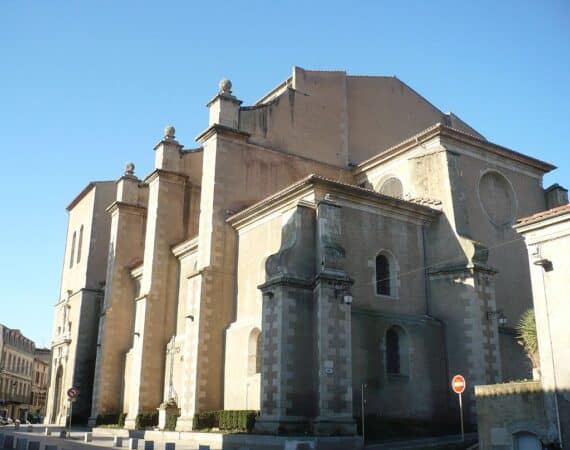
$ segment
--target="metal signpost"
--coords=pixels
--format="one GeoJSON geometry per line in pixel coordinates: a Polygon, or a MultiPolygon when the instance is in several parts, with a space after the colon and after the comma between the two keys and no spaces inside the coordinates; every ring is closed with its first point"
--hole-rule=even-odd
{"type": "Polygon", "coordinates": [[[367,384],[362,384],[361,387],[361,418],[362,434],[363,444],[365,441],[365,393],[365,389],[367,386],[367,384]]]}
{"type": "Polygon", "coordinates": [[[460,411],[461,435],[462,441],[464,441],[464,426],[463,417],[462,398],[462,394],[465,390],[466,384],[465,378],[461,375],[455,375],[452,379],[451,386],[453,391],[458,394],[460,411]]]}
{"type": "Polygon", "coordinates": [[[74,387],[73,387],[67,390],[67,392],[68,400],[70,404],[70,410],[68,428],[68,433],[72,432],[71,431],[72,413],[72,407],[73,403],[77,398],[80,392],[78,388],[74,387]]]}

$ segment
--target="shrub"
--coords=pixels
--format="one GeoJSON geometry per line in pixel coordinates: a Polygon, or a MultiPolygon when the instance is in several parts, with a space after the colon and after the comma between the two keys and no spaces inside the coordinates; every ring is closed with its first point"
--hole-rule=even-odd
{"type": "Polygon", "coordinates": [[[516,327],[518,333],[517,337],[519,342],[523,347],[528,357],[531,361],[533,368],[539,368],[539,359],[537,338],[535,317],[534,314],[534,310],[531,308],[526,311],[522,316],[516,327]]]}
{"type": "Polygon", "coordinates": [[[256,418],[259,414],[259,411],[247,410],[221,410],[219,411],[212,411],[195,414],[193,421],[193,429],[199,429],[218,428],[221,430],[228,430],[250,432],[253,430],[256,418]]]}
{"type": "Polygon", "coordinates": [[[122,427],[124,426],[124,422],[126,415],[125,413],[111,413],[109,414],[102,414],[104,415],[99,414],[96,418],[96,426],[105,425],[116,425],[122,427]]]}
{"type": "Polygon", "coordinates": [[[158,426],[158,411],[150,413],[144,414],[137,414],[135,421],[135,429],[145,429],[151,427],[158,426]]]}
{"type": "Polygon", "coordinates": [[[212,411],[208,412],[199,413],[195,414],[193,418],[193,429],[203,429],[210,428],[219,427],[219,418],[218,411],[212,411]]]}
{"type": "Polygon", "coordinates": [[[175,431],[176,429],[177,420],[178,416],[176,415],[171,415],[167,417],[167,422],[165,425],[165,430],[168,431],[175,431]]]}

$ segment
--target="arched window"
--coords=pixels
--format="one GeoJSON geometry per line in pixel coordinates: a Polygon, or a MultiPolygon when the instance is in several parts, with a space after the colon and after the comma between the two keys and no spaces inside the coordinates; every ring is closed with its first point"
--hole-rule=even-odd
{"type": "Polygon", "coordinates": [[[72,238],[72,242],[70,258],[69,268],[72,268],[73,266],[75,249],[76,239],[76,232],[74,232],[72,238]]]}
{"type": "Polygon", "coordinates": [[[379,295],[391,296],[390,281],[390,262],[386,254],[379,254],[376,258],[376,293],[379,295]]]}
{"type": "Polygon", "coordinates": [[[77,263],[79,263],[81,259],[82,246],[83,236],[83,232],[84,228],[83,225],[81,225],[79,233],[78,245],[77,250],[77,263]]]}
{"type": "Polygon", "coordinates": [[[379,192],[385,195],[398,198],[403,198],[403,187],[401,182],[398,178],[394,177],[390,177],[383,182],[380,187],[379,192]]]}
{"type": "Polygon", "coordinates": [[[392,253],[386,250],[382,250],[377,255],[375,261],[375,291],[376,295],[395,297],[398,297],[398,283],[399,285],[398,274],[399,269],[397,262],[392,253]]]}
{"type": "Polygon", "coordinates": [[[261,344],[261,333],[259,329],[255,328],[250,334],[249,338],[248,347],[248,375],[254,375],[260,372],[261,364],[261,344]]]}
{"type": "Polygon", "coordinates": [[[386,330],[385,341],[385,361],[386,373],[390,375],[409,375],[409,340],[407,334],[401,327],[395,325],[386,330]]]}
{"type": "Polygon", "coordinates": [[[257,346],[256,357],[256,373],[261,373],[262,352],[262,335],[263,334],[259,333],[257,339],[257,343],[256,348],[257,346]]]}
{"type": "Polygon", "coordinates": [[[62,403],[60,398],[62,391],[62,387],[63,369],[61,364],[56,371],[55,382],[54,384],[55,386],[53,397],[53,402],[54,406],[52,411],[52,415],[50,423],[55,423],[59,415],[60,407],[61,403],[62,403]]]}

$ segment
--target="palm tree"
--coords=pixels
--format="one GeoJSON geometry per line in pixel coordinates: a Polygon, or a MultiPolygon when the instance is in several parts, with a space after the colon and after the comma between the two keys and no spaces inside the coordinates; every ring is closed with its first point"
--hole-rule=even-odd
{"type": "Polygon", "coordinates": [[[540,364],[537,337],[536,324],[534,310],[531,308],[526,311],[521,317],[516,327],[518,334],[517,336],[519,344],[522,345],[526,353],[532,364],[533,369],[539,369],[540,364]]]}

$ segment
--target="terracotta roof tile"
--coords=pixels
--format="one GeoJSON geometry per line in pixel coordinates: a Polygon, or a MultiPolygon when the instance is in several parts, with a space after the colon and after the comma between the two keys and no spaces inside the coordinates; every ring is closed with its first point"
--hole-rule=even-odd
{"type": "Polygon", "coordinates": [[[541,211],[530,216],[519,218],[516,222],[520,224],[552,217],[566,212],[570,212],[570,204],[566,204],[561,206],[550,209],[549,210],[541,211]]]}

